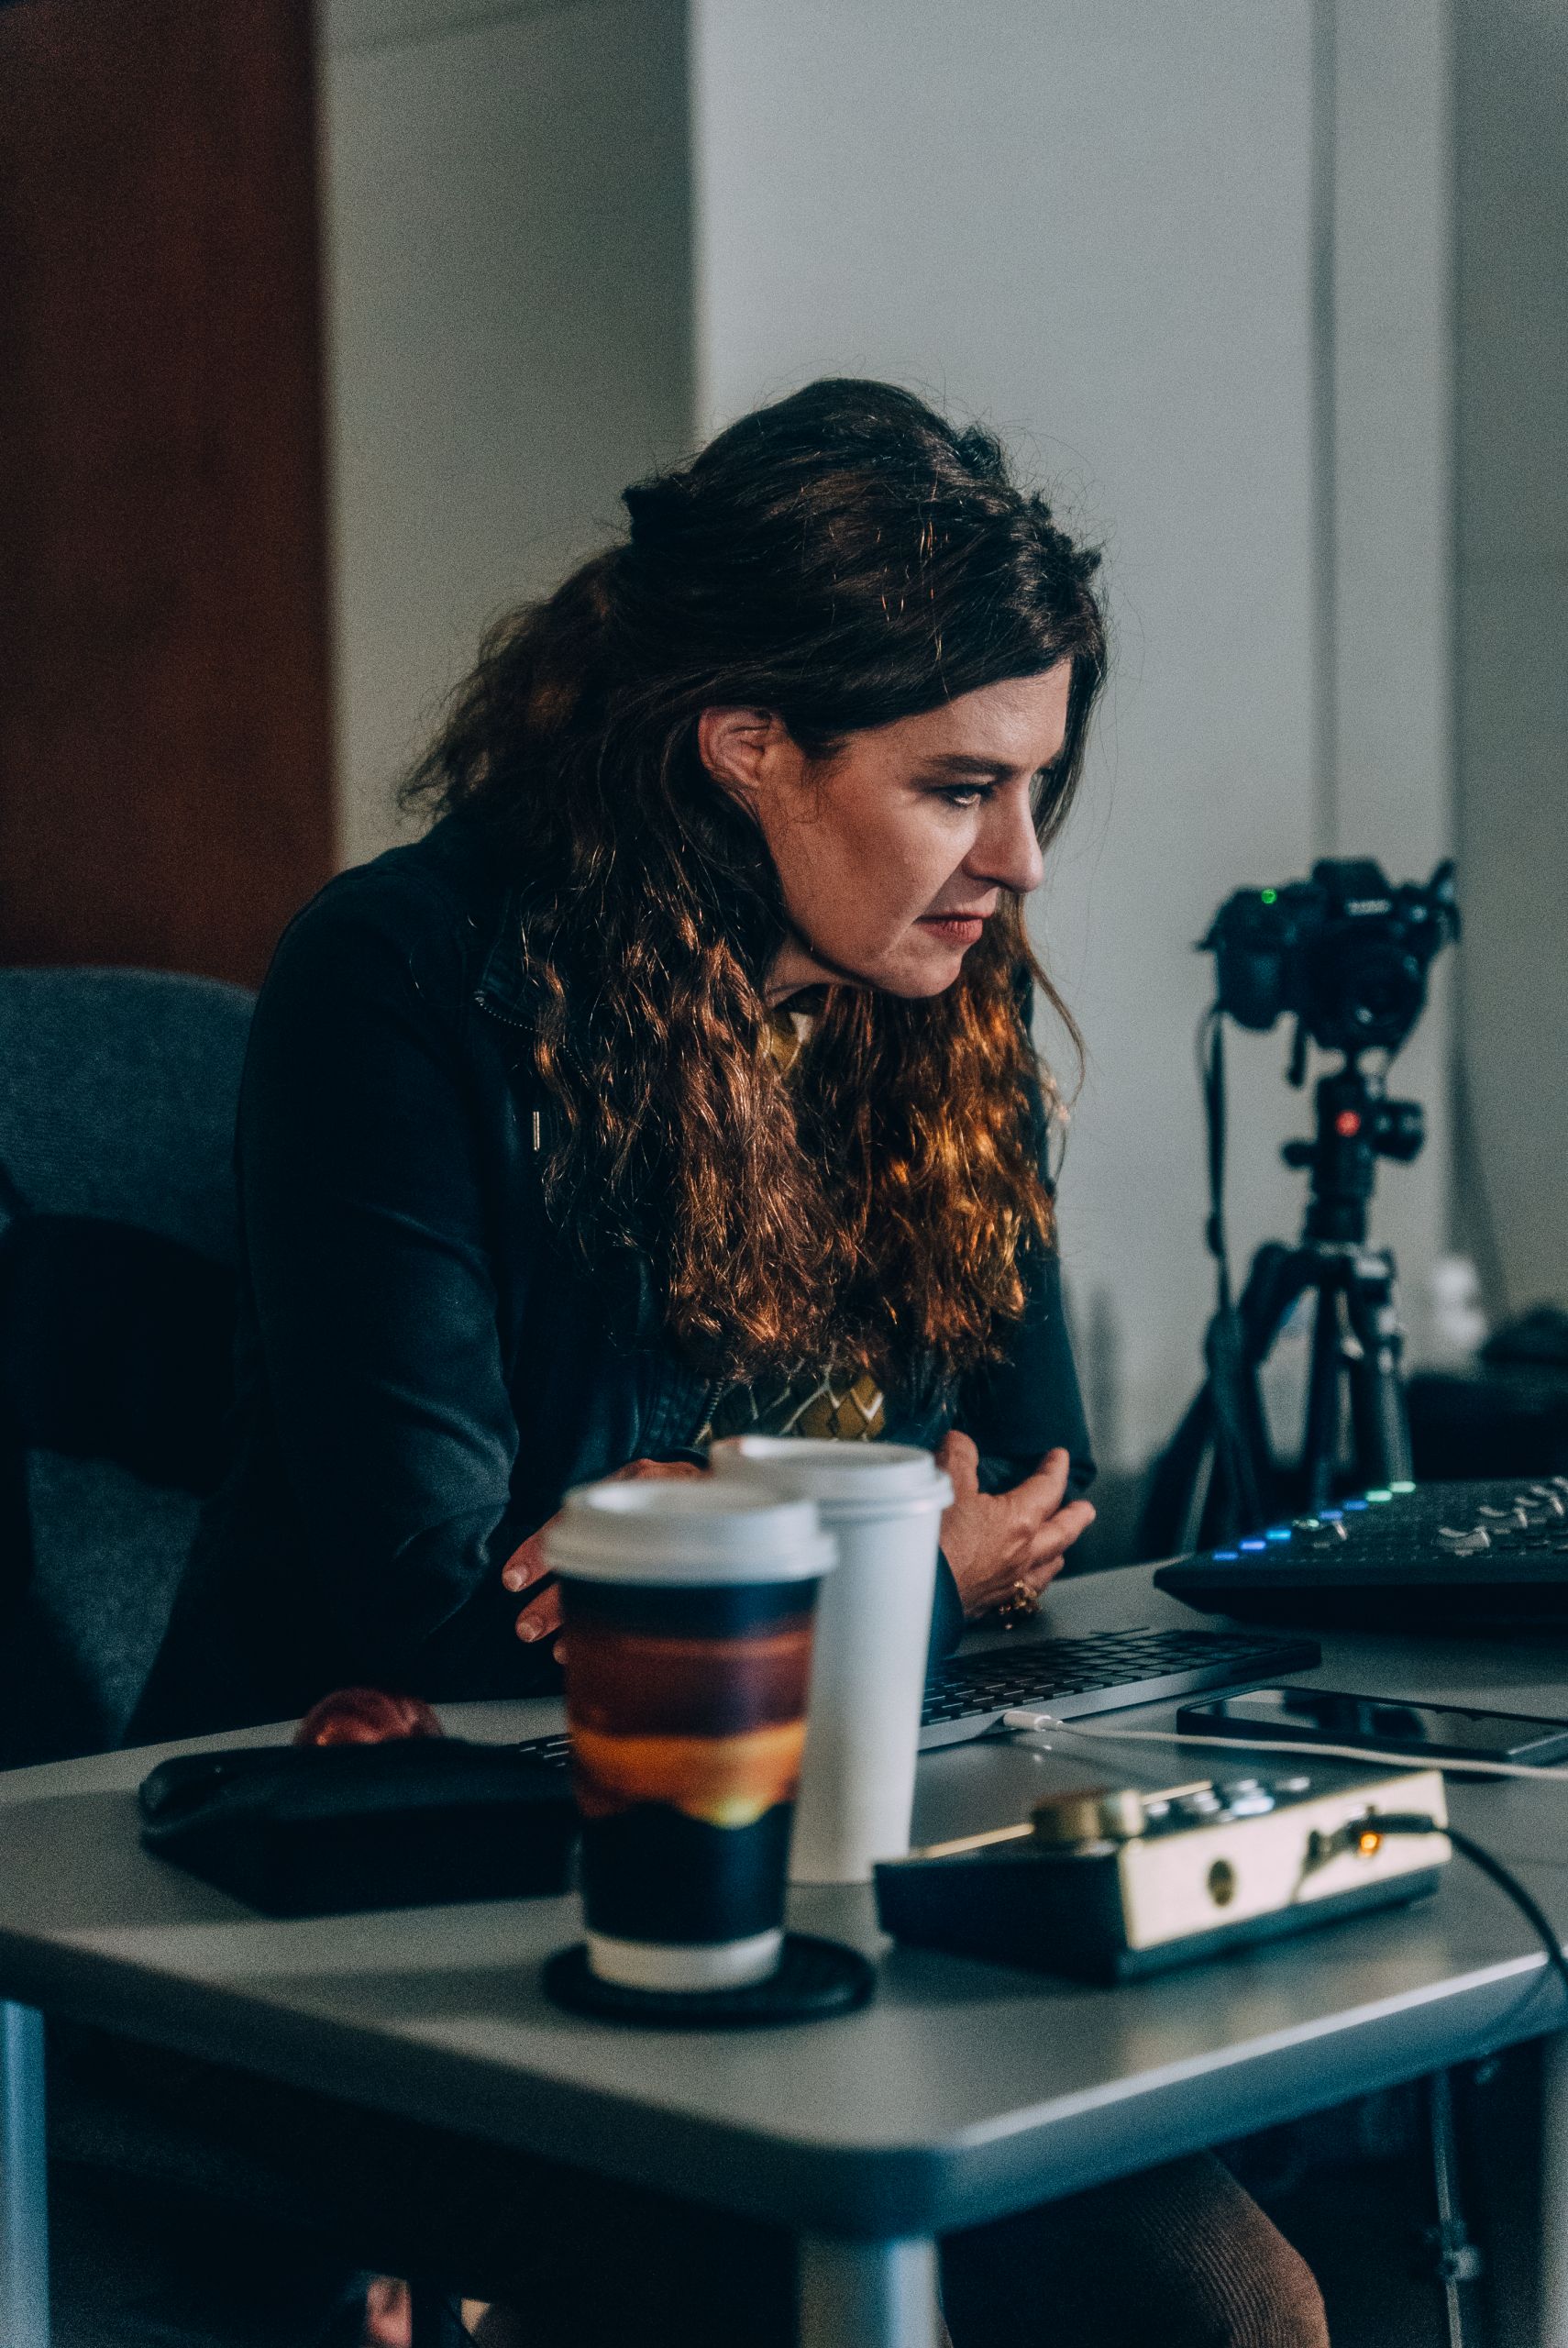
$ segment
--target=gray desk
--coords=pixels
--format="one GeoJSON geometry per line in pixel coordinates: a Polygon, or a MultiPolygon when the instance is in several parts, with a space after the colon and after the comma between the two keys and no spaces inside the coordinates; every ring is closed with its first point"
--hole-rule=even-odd
{"type": "MultiPolygon", "coordinates": [[[[348,2098],[794,2226],[803,2239],[802,2339],[816,2348],[922,2348],[930,2339],[933,2237],[1561,2026],[1561,1996],[1525,1926],[1497,1891],[1457,1859],[1436,1899],[1137,1987],[1104,1990],[912,1951],[887,1951],[875,2003],[845,2021],[759,2034],[646,2035],[569,2018],[540,1996],[539,1962],[578,1931],[574,1902],[549,1900],[290,1922],[270,1922],[139,1852],[133,1789],[158,1753],[141,1752],[17,1772],[0,1780],[0,1998],[6,1999],[8,2233],[0,2268],[6,2348],[46,2348],[35,2254],[41,2232],[41,2009],[315,2088],[330,2080],[348,2098]]],[[[953,1747],[922,1762],[916,1836],[930,1840],[1021,1817],[1041,1789],[1088,1778],[1168,1783],[1176,1749],[1062,1739],[953,1747]]],[[[1568,1647],[1326,1636],[1322,1683],[1568,1713],[1568,1647]]],[[[1568,1924],[1568,1786],[1456,1787],[1453,1814],[1516,1867],[1551,1915],[1568,1924]]],[[[1054,1594],[1042,1630],[1065,1633],[1193,1619],[1134,1570],[1071,1581],[1054,1594]]],[[[819,1889],[795,1898],[794,1921],[879,1949],[868,1894],[819,1889]]],[[[553,1706],[461,1707],[449,1722],[472,1735],[532,1733],[558,1723],[553,1706]]],[[[1550,2267],[1551,2348],[1568,2348],[1568,2298],[1550,2267]]],[[[1145,1708],[1128,1725],[1158,1726],[1169,1708],[1145,1708]]]]}

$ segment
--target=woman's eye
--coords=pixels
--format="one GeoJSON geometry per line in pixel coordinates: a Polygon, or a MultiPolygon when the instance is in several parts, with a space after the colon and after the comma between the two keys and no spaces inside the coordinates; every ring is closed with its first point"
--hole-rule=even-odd
{"type": "Polygon", "coordinates": [[[936,795],[954,807],[965,810],[972,809],[984,803],[991,794],[991,786],[955,786],[940,790],[936,795]]]}

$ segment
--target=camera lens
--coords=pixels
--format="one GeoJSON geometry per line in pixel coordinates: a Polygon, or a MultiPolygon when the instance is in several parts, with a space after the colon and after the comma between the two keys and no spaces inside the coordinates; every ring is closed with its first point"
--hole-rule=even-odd
{"type": "Polygon", "coordinates": [[[1419,1014],[1424,996],[1424,970],[1414,956],[1386,936],[1347,935],[1342,927],[1321,939],[1317,955],[1320,1016],[1313,1021],[1313,1032],[1323,1046],[1354,1049],[1371,1047],[1397,1048],[1419,1014]]]}

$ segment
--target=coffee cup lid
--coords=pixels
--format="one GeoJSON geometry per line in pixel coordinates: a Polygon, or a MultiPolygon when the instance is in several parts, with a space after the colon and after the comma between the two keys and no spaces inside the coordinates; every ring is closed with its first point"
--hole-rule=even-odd
{"type": "Polygon", "coordinates": [[[911,1445],[815,1438],[748,1434],[714,1441],[709,1456],[715,1477],[735,1490],[743,1480],[812,1500],[837,1516],[844,1511],[900,1513],[907,1510],[947,1505],[953,1498],[953,1485],[927,1450],[911,1445]]]}
{"type": "Polygon", "coordinates": [[[547,1567],[569,1578],[698,1587],[816,1578],[837,1564],[837,1549],[810,1499],[782,1497],[776,1489],[727,1483],[651,1479],[605,1480],[575,1488],[567,1494],[561,1516],[544,1531],[543,1546],[547,1567]]]}

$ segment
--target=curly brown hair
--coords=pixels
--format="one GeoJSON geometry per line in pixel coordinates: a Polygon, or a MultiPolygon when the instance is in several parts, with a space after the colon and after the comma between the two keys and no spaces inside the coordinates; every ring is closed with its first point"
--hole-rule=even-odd
{"type": "Polygon", "coordinates": [[[910,393],[877,382],[830,379],[744,417],[684,467],[626,490],[630,539],[593,558],[547,599],[498,623],[403,796],[480,825],[522,897],[536,1069],[565,1113],[544,1172],[548,1212],[593,1267],[626,1247],[648,1264],[669,1336],[694,1367],[735,1379],[772,1367],[865,1365],[890,1383],[918,1352],[944,1378],[995,1357],[1024,1305],[1023,1250],[1051,1244],[1053,1209],[1038,1157],[1045,1078],[1020,1013],[1032,978],[1077,1032],[1028,943],[1020,897],[1009,892],[947,991],[917,1001],[850,986],[823,988],[812,1039],[786,1081],[765,1047],[765,981],[787,929],[778,880],[757,825],[702,766],[696,741],[701,711],[713,705],[768,707],[810,759],[828,758],[852,732],[918,714],[981,686],[1072,662],[1066,745],[1036,788],[1035,827],[1043,846],[1059,830],[1080,772],[1088,716],[1106,668],[1105,629],[1092,583],[1098,559],[1057,527],[1044,501],[1014,484],[999,443],[981,428],[955,429],[910,393]]]}

